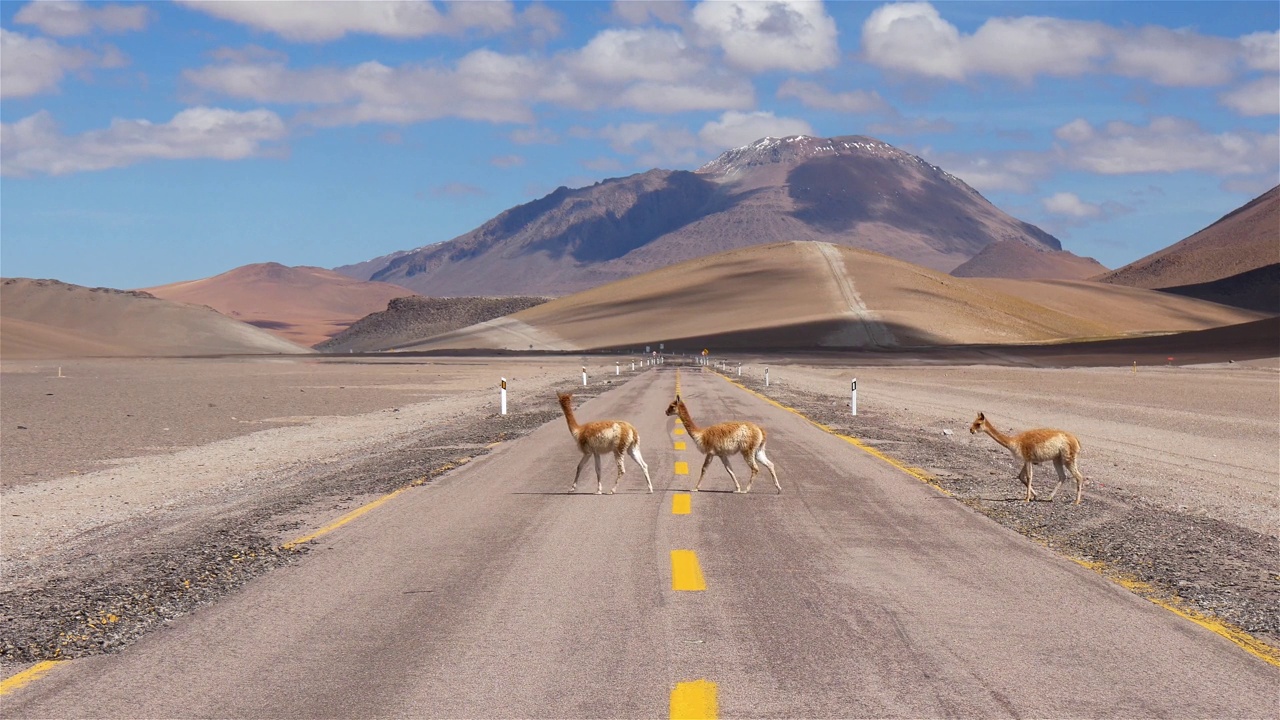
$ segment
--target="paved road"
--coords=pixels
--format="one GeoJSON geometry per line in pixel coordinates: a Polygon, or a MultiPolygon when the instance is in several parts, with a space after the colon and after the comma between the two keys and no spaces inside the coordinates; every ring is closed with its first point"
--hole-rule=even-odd
{"type": "Polygon", "coordinates": [[[632,465],[617,496],[566,493],[578,458],[561,420],[461,468],[435,485],[413,489],[317,541],[315,552],[116,654],[73,661],[0,700],[3,717],[666,717],[676,683],[704,679],[713,682],[722,717],[1275,717],[1280,672],[1207,630],[1180,619],[968,510],[903,473],[712,375],[683,371],[681,388],[696,421],[750,418],[766,424],[784,492],[776,496],[766,475],[748,496],[736,495],[718,462],[685,514],[673,514],[673,499],[694,482],[701,460],[692,449],[676,451],[676,425],[662,414],[677,381],[674,371],[651,372],[582,405],[579,420],[624,416],[638,426],[657,492],[645,495],[642,477],[632,465]],[[693,550],[706,582],[704,591],[672,590],[673,549],[693,550]],[[672,474],[677,461],[688,462],[691,476],[672,474]]]}

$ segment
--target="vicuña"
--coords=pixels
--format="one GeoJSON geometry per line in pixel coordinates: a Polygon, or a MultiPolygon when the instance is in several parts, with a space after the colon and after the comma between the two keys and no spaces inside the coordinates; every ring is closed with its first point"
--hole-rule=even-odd
{"type": "Polygon", "coordinates": [[[744,493],[749,492],[755,479],[759,472],[758,461],[769,469],[779,493],[781,489],[774,465],[765,454],[766,431],[755,423],[738,421],[722,422],[702,429],[696,425],[678,394],[666,411],[667,416],[678,415],[686,430],[700,452],[706,455],[698,481],[693,490],[698,491],[713,457],[719,457],[733,480],[736,492],[744,493]],[[741,454],[752,472],[745,492],[741,487],[729,464],[728,457],[735,454],[741,454]]]}
{"type": "Polygon", "coordinates": [[[1064,468],[1069,469],[1076,482],[1076,493],[1075,504],[1081,504],[1084,478],[1075,464],[1081,447],[1078,439],[1070,433],[1061,430],[1044,428],[1028,430],[1011,436],[1003,434],[988,421],[981,411],[970,426],[971,435],[983,431],[1011,452],[1015,460],[1023,462],[1018,477],[1027,487],[1026,502],[1038,496],[1032,486],[1032,465],[1052,460],[1060,479],[1047,500],[1052,501],[1066,479],[1064,468]]]}
{"type": "Polygon", "coordinates": [[[654,492],[647,466],[642,457],[638,447],[638,433],[634,426],[627,422],[618,420],[605,420],[589,422],[583,425],[577,423],[571,405],[572,393],[558,393],[558,398],[572,435],[583,455],[577,467],[574,480],[569,492],[574,492],[581,473],[589,458],[594,457],[597,480],[597,494],[602,494],[601,465],[601,455],[611,452],[616,462],[618,474],[610,494],[614,493],[625,472],[623,453],[629,455],[637,464],[645,475],[649,493],[654,492]]]}

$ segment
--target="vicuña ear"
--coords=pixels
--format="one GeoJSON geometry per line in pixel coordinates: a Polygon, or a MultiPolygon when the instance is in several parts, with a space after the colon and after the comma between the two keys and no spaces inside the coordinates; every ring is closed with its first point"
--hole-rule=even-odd
{"type": "Polygon", "coordinates": [[[980,420],[985,420],[985,415],[981,412],[979,412],[978,415],[977,419],[980,420]]]}

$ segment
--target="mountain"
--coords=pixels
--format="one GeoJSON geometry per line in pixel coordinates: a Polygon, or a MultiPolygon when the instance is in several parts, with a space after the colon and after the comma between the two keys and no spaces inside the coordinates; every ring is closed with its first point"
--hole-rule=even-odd
{"type": "Polygon", "coordinates": [[[1272,313],[1280,313],[1280,186],[1276,186],[1210,225],[1185,239],[1098,278],[1100,282],[1154,289],[1272,313]]]}
{"type": "Polygon", "coordinates": [[[999,240],[989,244],[975,256],[951,271],[952,276],[968,277],[1038,278],[1045,279],[1083,279],[1093,277],[1105,272],[1107,268],[1093,258],[1077,256],[1067,251],[1056,251],[1037,248],[1012,240],[999,240]]]}
{"type": "Polygon", "coordinates": [[[315,346],[318,351],[329,353],[382,351],[485,321],[511,314],[548,301],[547,297],[455,298],[432,298],[419,296],[392,299],[385,310],[368,315],[328,340],[315,346]]]}
{"type": "Polygon", "coordinates": [[[1154,291],[1088,282],[958,278],[878,253],[818,242],[793,242],[754,246],[694,259],[561,298],[522,311],[401,347],[406,351],[486,349],[576,351],[641,348],[665,343],[667,350],[864,348],[885,350],[959,345],[1049,343],[1150,333],[1197,330],[1258,320],[1263,315],[1154,291]]]}
{"type": "Polygon", "coordinates": [[[135,356],[189,356],[239,354],[304,354],[312,351],[220,314],[213,309],[160,299],[145,292],[83,287],[54,280],[11,278],[0,281],[0,357],[6,359],[135,356]]]}
{"type": "Polygon", "coordinates": [[[276,262],[242,266],[210,278],[176,283],[144,289],[149,293],[161,298],[208,306],[228,316],[258,327],[298,344],[309,346],[325,341],[366,315],[384,309],[392,298],[416,295],[412,290],[387,283],[359,281],[333,271],[315,267],[286,267],[276,262]]]}
{"type": "Polygon", "coordinates": [[[848,136],[828,139],[797,136],[765,139],[727,152],[694,172],[654,170],[577,189],[561,188],[540,199],[509,209],[474,230],[452,240],[336,269],[357,278],[392,282],[431,296],[500,295],[563,295],[710,254],[772,242],[810,240],[872,250],[947,273],[997,241],[1019,243],[1043,252],[1061,251],[1059,240],[1037,228],[1008,216],[960,180],[924,160],[870,137],[848,136]]]}

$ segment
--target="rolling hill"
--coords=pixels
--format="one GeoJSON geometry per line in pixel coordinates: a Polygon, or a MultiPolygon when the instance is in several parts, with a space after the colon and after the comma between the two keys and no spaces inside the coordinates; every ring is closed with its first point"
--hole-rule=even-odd
{"type": "Polygon", "coordinates": [[[140,356],[186,356],[243,354],[307,354],[310,350],[207,308],[157,298],[145,292],[83,287],[52,280],[10,278],[0,281],[0,356],[5,359],[140,356]]]}
{"type": "Polygon", "coordinates": [[[209,278],[176,283],[144,289],[149,293],[161,298],[210,307],[228,316],[263,329],[300,345],[311,346],[323,342],[365,316],[384,309],[391,299],[416,294],[411,290],[387,283],[359,281],[332,271],[316,267],[288,267],[274,262],[242,266],[209,278]]]}
{"type": "Polygon", "coordinates": [[[958,278],[877,253],[824,243],[794,242],[750,247],[703,257],[557,299],[523,311],[404,346],[403,350],[487,349],[579,351],[593,349],[632,349],[662,342],[670,349],[797,349],[842,348],[892,349],[949,345],[1043,343],[1148,333],[1198,330],[1260,319],[1262,314],[1136,288],[1123,288],[1082,281],[1026,281],[958,278]]]}

